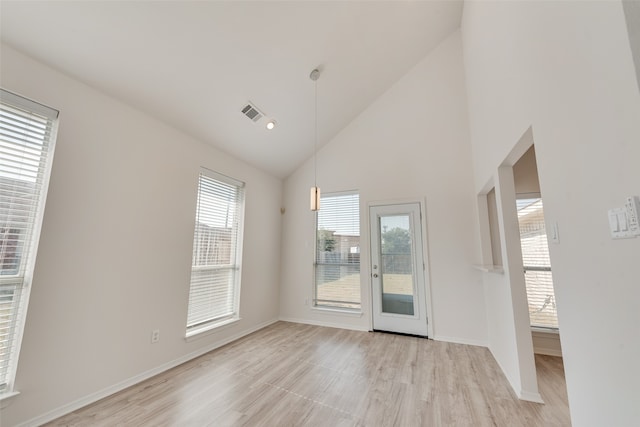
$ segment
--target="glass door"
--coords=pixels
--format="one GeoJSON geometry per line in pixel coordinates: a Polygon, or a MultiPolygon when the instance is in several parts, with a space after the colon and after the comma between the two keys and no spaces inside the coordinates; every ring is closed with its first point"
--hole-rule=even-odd
{"type": "Polygon", "coordinates": [[[373,297],[373,329],[427,336],[427,324],[425,279],[420,208],[418,203],[407,204],[375,206],[370,207],[372,270],[371,274],[373,297]]]}

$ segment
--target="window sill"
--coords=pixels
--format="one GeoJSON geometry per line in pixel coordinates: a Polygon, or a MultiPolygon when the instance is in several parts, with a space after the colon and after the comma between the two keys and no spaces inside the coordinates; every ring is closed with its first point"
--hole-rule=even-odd
{"type": "Polygon", "coordinates": [[[185,341],[190,342],[204,337],[225,329],[230,326],[242,320],[240,317],[237,317],[213,324],[207,326],[193,331],[188,332],[185,337],[185,341]]]}
{"type": "Polygon", "coordinates": [[[532,325],[531,329],[532,333],[541,334],[555,335],[559,335],[559,329],[546,328],[538,327],[533,327],[532,325]]]}
{"type": "Polygon", "coordinates": [[[353,317],[362,317],[363,313],[361,310],[347,309],[343,309],[327,307],[316,307],[311,307],[312,311],[322,312],[328,314],[338,314],[353,317]]]}
{"type": "Polygon", "coordinates": [[[479,270],[487,273],[502,274],[504,273],[504,269],[502,266],[492,265],[474,265],[473,267],[479,270]]]}
{"type": "Polygon", "coordinates": [[[20,394],[20,392],[16,391],[10,392],[6,391],[8,392],[4,392],[0,393],[0,409],[3,409],[7,407],[10,403],[12,399],[20,394]]]}

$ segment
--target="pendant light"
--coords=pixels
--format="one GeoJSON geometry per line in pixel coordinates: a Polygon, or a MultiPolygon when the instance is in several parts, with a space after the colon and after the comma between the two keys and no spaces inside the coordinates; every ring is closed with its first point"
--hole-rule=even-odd
{"type": "Polygon", "coordinates": [[[320,71],[316,67],[310,74],[310,80],[314,81],[315,87],[315,116],[314,139],[314,186],[310,190],[310,207],[311,211],[318,211],[320,208],[320,201],[321,193],[320,189],[317,185],[317,141],[318,137],[317,124],[318,120],[317,107],[318,102],[317,101],[318,97],[317,92],[317,81],[320,75],[320,71]]]}

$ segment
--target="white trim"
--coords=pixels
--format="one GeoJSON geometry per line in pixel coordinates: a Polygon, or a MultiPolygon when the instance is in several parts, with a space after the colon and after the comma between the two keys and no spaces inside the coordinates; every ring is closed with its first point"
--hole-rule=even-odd
{"type": "Polygon", "coordinates": [[[363,313],[361,310],[352,310],[321,306],[312,306],[311,310],[327,314],[332,314],[332,315],[336,314],[343,315],[351,317],[362,317],[363,313]]]}
{"type": "Polygon", "coordinates": [[[538,328],[532,328],[532,338],[534,353],[558,357],[562,357],[561,340],[558,330],[546,330],[538,328]]]}
{"type": "Polygon", "coordinates": [[[20,299],[18,303],[18,311],[10,328],[14,330],[15,336],[14,347],[9,353],[8,369],[5,376],[6,384],[5,394],[13,393],[18,366],[20,358],[20,354],[29,305],[30,296],[44,217],[56,146],[59,123],[59,111],[0,88],[0,97],[5,99],[2,102],[38,114],[44,115],[51,123],[47,152],[41,155],[45,158],[45,164],[42,170],[42,176],[41,187],[35,207],[34,217],[31,230],[23,248],[23,253],[27,256],[26,261],[22,267],[23,273],[20,299]]]}
{"type": "Polygon", "coordinates": [[[369,253],[369,272],[367,284],[368,284],[370,315],[370,330],[373,330],[373,318],[374,314],[372,282],[371,277],[371,258],[372,254],[371,247],[371,222],[370,213],[372,207],[389,206],[405,204],[419,204],[420,210],[420,215],[419,222],[421,226],[422,250],[422,257],[424,280],[424,293],[425,307],[426,311],[425,315],[427,323],[427,336],[430,337],[434,336],[435,325],[435,318],[432,301],[432,293],[431,262],[429,240],[427,202],[427,198],[423,196],[416,196],[414,197],[385,200],[375,200],[367,202],[366,223],[367,221],[367,250],[369,253]]]}
{"type": "Polygon", "coordinates": [[[543,404],[545,403],[542,398],[539,392],[530,392],[522,390],[518,393],[518,398],[521,400],[528,401],[536,403],[543,404]]]}
{"type": "Polygon", "coordinates": [[[466,338],[454,337],[435,335],[432,337],[431,336],[428,338],[433,338],[436,341],[448,342],[451,343],[469,345],[474,346],[478,346],[488,348],[488,342],[483,340],[468,339],[466,338]]]}
{"type": "Polygon", "coordinates": [[[10,405],[11,399],[12,398],[19,395],[21,393],[18,391],[9,391],[1,393],[0,394],[0,409],[3,409],[10,405]]]}
{"type": "Polygon", "coordinates": [[[328,322],[305,319],[284,317],[280,317],[279,320],[287,322],[312,325],[326,327],[342,329],[360,331],[368,332],[369,330],[367,327],[350,325],[346,325],[341,323],[328,322]]]}
{"type": "Polygon", "coordinates": [[[245,188],[245,182],[239,180],[224,174],[215,171],[202,166],[200,169],[200,173],[208,177],[209,178],[223,182],[229,185],[234,186],[240,188],[245,188]]]}
{"type": "MultiPolygon", "coordinates": [[[[194,251],[192,261],[186,329],[186,337],[190,337],[226,324],[239,320],[242,267],[242,259],[245,213],[245,190],[243,182],[211,170],[201,167],[198,177],[193,242],[194,251]],[[222,187],[233,187],[234,200],[228,200],[226,224],[232,219],[231,232],[229,240],[230,248],[230,264],[197,266],[196,259],[200,250],[201,242],[201,215],[213,214],[216,218],[219,213],[215,207],[205,201],[203,206],[203,199],[211,197],[218,198],[222,192],[226,194],[228,189],[222,187]],[[212,321],[201,314],[192,317],[192,306],[198,304],[203,297],[193,293],[194,279],[194,272],[209,269],[229,269],[233,273],[229,281],[234,293],[230,308],[227,301],[222,307],[229,314],[224,320],[212,321]],[[236,212],[229,215],[229,205],[234,205],[236,212]]],[[[206,280],[202,285],[210,287],[217,291],[218,284],[206,280]]],[[[217,306],[222,301],[215,301],[217,306]]],[[[211,315],[211,309],[207,313],[211,315]]]]}
{"type": "Polygon", "coordinates": [[[563,357],[562,352],[561,350],[545,347],[536,346],[534,340],[534,354],[544,355],[548,356],[559,357],[563,357]]]}
{"type": "Polygon", "coordinates": [[[483,272],[487,273],[500,274],[504,274],[504,270],[503,266],[489,265],[473,265],[474,268],[483,272]]]}
{"type": "Polygon", "coordinates": [[[517,391],[514,386],[514,382],[502,365],[499,360],[495,355],[491,347],[488,347],[492,357],[497,364],[500,369],[507,380],[517,398],[521,400],[530,401],[536,403],[544,403],[540,394],[538,391],[532,392],[520,389],[521,390],[517,391]]]}
{"type": "Polygon", "coordinates": [[[24,422],[17,425],[16,427],[36,427],[51,421],[125,389],[198,357],[275,323],[279,320],[273,319],[262,323],[222,340],[209,345],[190,353],[134,376],[67,404],[24,422]]]}
{"type": "Polygon", "coordinates": [[[535,326],[531,326],[531,331],[532,333],[536,333],[548,335],[558,335],[559,337],[559,329],[557,328],[550,328],[535,326]]]}
{"type": "Polygon", "coordinates": [[[326,191],[320,195],[330,197],[345,196],[352,195],[356,195],[360,196],[360,190],[358,189],[354,189],[350,190],[332,191],[326,191]]]}
{"type": "Polygon", "coordinates": [[[190,342],[204,337],[220,331],[225,329],[229,326],[238,322],[243,319],[239,317],[234,317],[224,321],[216,323],[210,324],[205,327],[187,332],[185,339],[186,342],[190,342]]]}
{"type": "Polygon", "coordinates": [[[59,115],[59,111],[25,97],[3,89],[0,89],[0,96],[5,102],[21,109],[35,113],[45,117],[51,120],[56,120],[59,115]]]}
{"type": "Polygon", "coordinates": [[[523,193],[516,193],[516,200],[523,199],[528,199],[541,198],[541,193],[539,192],[528,192],[523,193]]]}
{"type": "Polygon", "coordinates": [[[338,307],[326,306],[320,306],[316,305],[317,301],[317,285],[316,281],[318,249],[318,220],[319,210],[313,211],[313,241],[311,277],[311,309],[336,314],[345,314],[354,317],[354,313],[358,313],[358,318],[362,316],[362,236],[362,211],[361,207],[362,203],[360,192],[357,188],[352,190],[326,192],[320,195],[320,205],[322,205],[322,198],[350,196],[358,196],[358,215],[360,226],[358,237],[360,238],[360,260],[357,265],[360,273],[360,309],[342,309],[338,307]]]}

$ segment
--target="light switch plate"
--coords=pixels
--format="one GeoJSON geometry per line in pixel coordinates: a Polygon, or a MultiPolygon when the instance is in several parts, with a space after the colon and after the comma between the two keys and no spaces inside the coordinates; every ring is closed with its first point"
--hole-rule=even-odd
{"type": "Polygon", "coordinates": [[[611,237],[614,239],[623,239],[632,238],[640,236],[640,222],[639,218],[640,206],[640,198],[637,196],[631,196],[626,198],[624,207],[611,209],[608,211],[608,215],[611,237]]]}
{"type": "Polygon", "coordinates": [[[558,223],[557,222],[553,222],[551,232],[551,242],[555,244],[559,244],[560,242],[559,234],[558,223]]]}
{"type": "Polygon", "coordinates": [[[631,196],[626,199],[625,208],[627,212],[627,219],[629,227],[630,232],[635,236],[640,236],[640,221],[639,217],[640,207],[640,197],[636,196],[631,196]]]}

